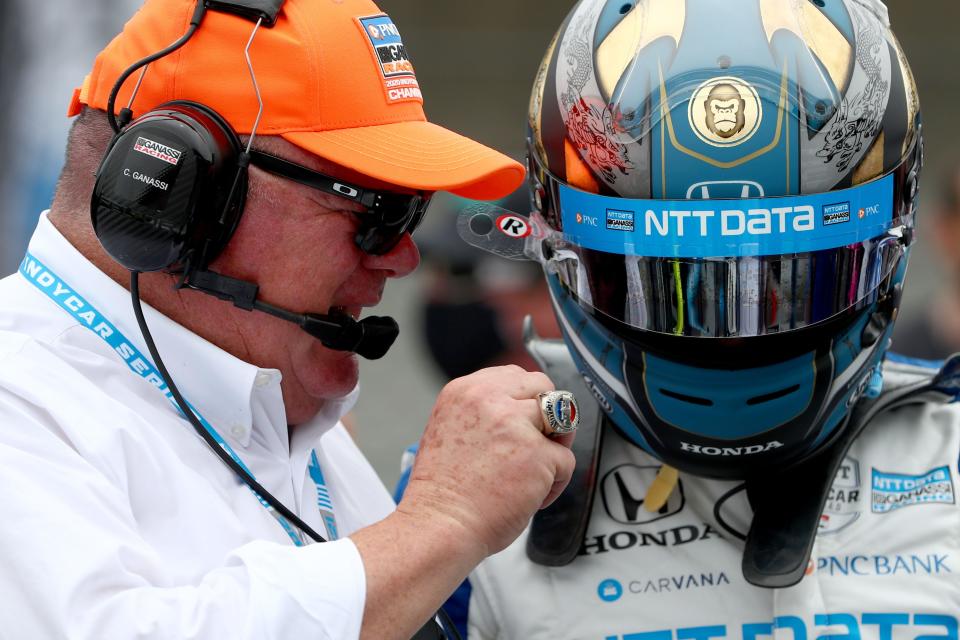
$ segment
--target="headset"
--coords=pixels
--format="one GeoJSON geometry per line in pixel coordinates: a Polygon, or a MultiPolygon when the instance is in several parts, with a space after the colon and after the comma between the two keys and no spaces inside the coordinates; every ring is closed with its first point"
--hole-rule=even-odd
{"type": "MultiPolygon", "coordinates": [[[[107,252],[128,270],[140,272],[167,271],[187,273],[205,268],[223,249],[238,224],[246,198],[249,157],[231,126],[214,110],[197,102],[176,101],[163,104],[129,123],[133,115],[130,107],[140,86],[138,82],[128,105],[118,117],[114,114],[117,95],[130,75],[185,45],[200,26],[209,2],[199,1],[186,34],[170,46],[135,63],[118,78],[108,99],[107,116],[115,134],[98,169],[91,204],[91,215],[96,235],[107,252]]],[[[257,20],[272,26],[282,0],[274,2],[274,12],[258,15],[257,20]]],[[[246,9],[247,2],[220,3],[246,9]]],[[[219,6],[218,10],[229,11],[229,6],[219,6]]]]}
{"type": "MultiPolygon", "coordinates": [[[[173,44],[132,64],[117,80],[108,99],[107,117],[115,134],[97,170],[91,201],[91,218],[95,234],[108,254],[131,273],[130,288],[134,311],[149,352],[184,416],[208,445],[260,499],[315,542],[326,541],[256,481],[250,473],[229,456],[197,419],[165,368],[145,320],[139,295],[139,273],[162,271],[179,275],[178,288],[186,287],[229,301],[241,309],[260,311],[296,324],[330,349],[353,352],[370,360],[383,357],[399,333],[393,318],[372,316],[359,322],[344,314],[301,314],[258,301],[258,285],[207,270],[209,265],[226,246],[240,222],[246,200],[252,144],[264,108],[248,51],[260,26],[273,27],[284,0],[199,0],[186,33],[173,44]],[[194,35],[208,9],[238,15],[256,23],[244,51],[260,107],[246,147],[229,123],[213,109],[198,102],[181,100],[164,103],[133,120],[132,106],[148,65],[178,50],[194,35]],[[123,85],[136,70],[142,71],[127,106],[115,114],[116,99],[123,85]]],[[[455,627],[442,609],[414,636],[414,640],[460,638],[455,627]]]]}
{"type": "Polygon", "coordinates": [[[97,171],[91,202],[91,217],[95,233],[107,253],[133,273],[163,271],[179,275],[178,288],[187,287],[224,299],[245,310],[257,310],[296,324],[330,349],[353,352],[367,359],[377,359],[386,354],[400,332],[393,318],[373,316],[357,321],[344,313],[304,314],[282,309],[258,300],[258,285],[209,271],[208,266],[224,249],[239,224],[246,199],[251,150],[264,107],[248,52],[259,26],[273,27],[284,0],[247,0],[223,1],[199,0],[186,34],[170,46],[131,65],[116,81],[107,104],[107,116],[115,134],[97,171]],[[131,107],[148,65],[182,47],[195,34],[208,8],[239,15],[257,22],[244,51],[260,107],[246,147],[228,122],[210,107],[196,102],[179,100],[165,103],[132,121],[131,107]],[[140,77],[128,104],[117,117],[114,113],[117,95],[129,76],[142,68],[140,77]]]}

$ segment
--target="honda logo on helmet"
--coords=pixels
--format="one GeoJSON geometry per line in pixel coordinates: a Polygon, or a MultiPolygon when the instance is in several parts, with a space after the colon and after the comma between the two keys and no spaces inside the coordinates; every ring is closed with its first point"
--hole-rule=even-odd
{"type": "Polygon", "coordinates": [[[765,191],[762,185],[755,181],[737,180],[728,180],[726,181],[706,181],[696,183],[689,187],[686,195],[686,199],[700,199],[704,200],[713,199],[740,198],[765,198],[765,191]]]}

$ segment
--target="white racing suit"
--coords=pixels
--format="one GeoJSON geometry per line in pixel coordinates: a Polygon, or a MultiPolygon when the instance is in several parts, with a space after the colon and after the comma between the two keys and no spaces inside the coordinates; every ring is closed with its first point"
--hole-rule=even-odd
{"type": "MultiPolygon", "coordinates": [[[[505,551],[489,558],[473,573],[469,617],[469,639],[553,640],[558,639],[607,640],[931,640],[957,640],[960,611],[960,509],[957,505],[960,407],[947,397],[936,400],[918,397],[880,413],[853,444],[836,477],[828,497],[805,576],[795,587],[768,590],[747,584],[740,569],[744,544],[735,534],[748,531],[752,511],[743,490],[721,499],[740,483],[707,479],[683,474],[665,508],[650,514],[641,502],[660,465],[642,450],[625,442],[610,426],[605,429],[594,498],[586,535],[574,562],[558,568],[531,563],[525,552],[526,533],[505,551]]],[[[886,382],[932,375],[936,371],[887,361],[884,371],[886,382]]]]}

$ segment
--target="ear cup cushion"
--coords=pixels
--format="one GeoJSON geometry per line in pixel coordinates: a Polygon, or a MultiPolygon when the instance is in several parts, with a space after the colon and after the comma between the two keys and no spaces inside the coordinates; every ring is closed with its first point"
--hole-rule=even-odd
{"type": "Polygon", "coordinates": [[[118,135],[99,168],[91,202],[91,216],[95,232],[108,253],[127,269],[138,271],[180,271],[187,267],[203,268],[221,252],[237,225],[245,202],[247,179],[245,167],[239,167],[238,158],[242,150],[238,136],[216,112],[202,105],[180,101],[162,105],[137,119],[118,135]]]}

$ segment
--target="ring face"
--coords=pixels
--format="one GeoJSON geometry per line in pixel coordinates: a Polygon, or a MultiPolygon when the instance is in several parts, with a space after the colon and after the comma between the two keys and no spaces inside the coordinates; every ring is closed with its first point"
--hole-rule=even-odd
{"type": "Polygon", "coordinates": [[[580,416],[574,395],[567,391],[553,391],[539,394],[538,398],[542,415],[544,430],[545,435],[563,434],[570,433],[576,430],[579,425],[580,416]]]}

